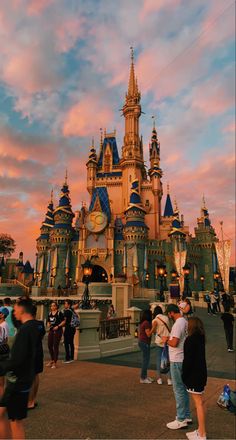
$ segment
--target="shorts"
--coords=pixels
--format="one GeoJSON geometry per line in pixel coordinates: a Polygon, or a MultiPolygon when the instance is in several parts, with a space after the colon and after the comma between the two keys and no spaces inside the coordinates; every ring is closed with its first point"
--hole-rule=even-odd
{"type": "Polygon", "coordinates": [[[204,392],[204,388],[200,387],[197,387],[193,388],[187,388],[187,392],[194,394],[203,394],[204,392]]]}
{"type": "Polygon", "coordinates": [[[8,417],[8,419],[13,420],[11,421],[17,420],[21,420],[27,417],[27,412],[29,393],[30,389],[26,388],[28,389],[20,391],[15,391],[11,392],[7,395],[6,391],[4,393],[1,406],[5,406],[8,417]],[[4,403],[5,398],[6,399],[6,403],[4,405],[4,403]]]}

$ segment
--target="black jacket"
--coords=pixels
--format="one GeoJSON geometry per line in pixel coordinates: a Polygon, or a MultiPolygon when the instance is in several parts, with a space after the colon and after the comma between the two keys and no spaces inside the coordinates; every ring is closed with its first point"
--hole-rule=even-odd
{"type": "Polygon", "coordinates": [[[194,334],[187,337],[184,344],[184,357],[182,369],[182,378],[184,383],[188,389],[204,388],[207,382],[207,371],[205,355],[205,336],[198,334],[194,334]]]}

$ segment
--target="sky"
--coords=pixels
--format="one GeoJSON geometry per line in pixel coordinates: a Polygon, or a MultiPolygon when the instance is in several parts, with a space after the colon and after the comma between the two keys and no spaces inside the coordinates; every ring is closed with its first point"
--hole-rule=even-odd
{"type": "Polygon", "coordinates": [[[100,127],[112,132],[116,127],[118,146],[120,153],[124,134],[124,119],[121,114],[128,82],[130,59],[130,46],[134,47],[135,69],[141,94],[142,115],[140,119],[140,132],[143,136],[145,157],[148,162],[148,151],[154,114],[161,147],[161,163],[164,193],[162,205],[164,207],[167,183],[169,183],[172,200],[176,197],[180,210],[193,235],[204,194],[211,221],[218,233],[220,229],[219,221],[223,221],[225,237],[235,239],[235,221],[235,106],[234,102],[235,4],[233,0],[101,0],[1,0],[0,7],[0,232],[10,233],[17,243],[16,256],[22,249],[25,259],[35,262],[36,244],[52,188],[56,206],[67,167],[73,211],[80,209],[82,200],[89,202],[86,186],[86,162],[92,138],[98,150],[100,141],[100,127]]]}

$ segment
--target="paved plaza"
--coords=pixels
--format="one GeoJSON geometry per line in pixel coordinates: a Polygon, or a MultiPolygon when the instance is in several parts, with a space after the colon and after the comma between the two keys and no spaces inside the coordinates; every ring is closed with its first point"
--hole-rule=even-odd
{"type": "MultiPolygon", "coordinates": [[[[75,362],[71,364],[64,364],[59,361],[59,368],[55,370],[46,368],[42,376],[38,400],[39,404],[37,408],[29,412],[26,427],[27,438],[36,439],[128,439],[186,439],[186,430],[172,431],[166,428],[166,423],[174,419],[175,415],[175,404],[172,388],[165,385],[160,386],[155,383],[148,385],[139,384],[139,366],[140,353],[133,353],[91,362],[75,362]]],[[[228,353],[226,349],[222,322],[219,317],[208,316],[205,310],[199,310],[197,314],[204,318],[207,335],[207,358],[209,377],[205,395],[207,410],[207,430],[209,439],[235,439],[235,417],[230,413],[218,407],[216,402],[224,384],[229,383],[234,390],[234,353],[228,353]]],[[[193,409],[193,426],[190,430],[196,429],[196,415],[193,409]]],[[[154,370],[154,352],[153,350],[151,368],[154,370]]],[[[151,376],[155,376],[155,371],[149,371],[151,376]]],[[[63,345],[60,352],[63,354],[63,345]]]]}

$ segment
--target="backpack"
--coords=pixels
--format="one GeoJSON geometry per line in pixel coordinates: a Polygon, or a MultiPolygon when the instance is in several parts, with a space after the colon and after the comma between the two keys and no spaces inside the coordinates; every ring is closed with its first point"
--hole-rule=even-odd
{"type": "Polygon", "coordinates": [[[78,316],[76,312],[72,310],[71,309],[72,313],[72,316],[70,326],[73,328],[78,328],[80,324],[80,321],[78,316]]]}

